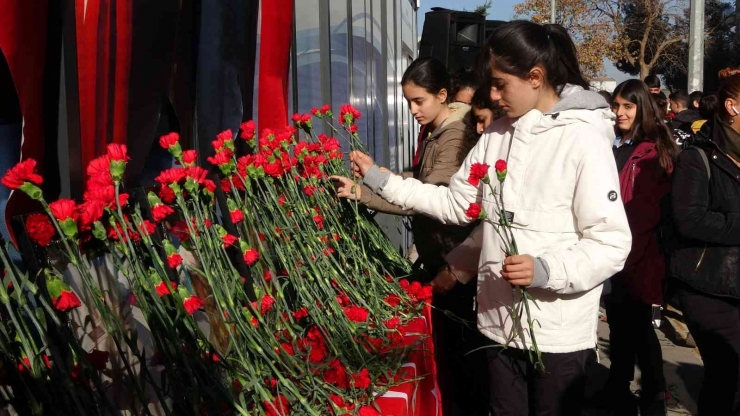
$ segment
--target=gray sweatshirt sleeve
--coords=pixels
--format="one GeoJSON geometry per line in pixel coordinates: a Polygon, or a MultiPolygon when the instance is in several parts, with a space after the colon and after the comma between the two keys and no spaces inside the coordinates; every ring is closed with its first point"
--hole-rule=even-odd
{"type": "Polygon", "coordinates": [[[389,171],[381,171],[377,165],[373,165],[364,176],[363,183],[371,189],[372,191],[377,193],[380,190],[386,185],[391,174],[389,171]]]}
{"type": "Polygon", "coordinates": [[[533,280],[532,284],[529,287],[541,288],[546,286],[549,280],[550,269],[545,259],[538,257],[535,260],[535,268],[533,280]]]}

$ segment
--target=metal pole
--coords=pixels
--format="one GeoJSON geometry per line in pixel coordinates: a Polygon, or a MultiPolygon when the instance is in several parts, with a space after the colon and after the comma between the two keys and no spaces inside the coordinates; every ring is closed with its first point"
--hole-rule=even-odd
{"type": "Polygon", "coordinates": [[[556,0],[552,0],[550,1],[551,9],[551,14],[550,23],[555,24],[556,22],[556,0]]]}
{"type": "Polygon", "coordinates": [[[703,90],[704,44],[705,0],[691,0],[690,5],[689,61],[688,74],[688,92],[699,91],[703,90]]]}

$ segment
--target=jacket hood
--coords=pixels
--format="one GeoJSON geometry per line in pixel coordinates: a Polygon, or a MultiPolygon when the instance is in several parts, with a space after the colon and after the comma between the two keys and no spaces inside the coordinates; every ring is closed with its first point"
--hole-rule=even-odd
{"type": "Polygon", "coordinates": [[[692,123],[697,120],[702,119],[698,111],[693,109],[688,109],[676,114],[673,120],[681,124],[688,123],[692,123]]]}
{"type": "Polygon", "coordinates": [[[464,131],[465,127],[463,120],[472,107],[464,103],[460,103],[456,102],[448,105],[451,114],[443,121],[442,125],[435,129],[428,138],[429,140],[438,138],[445,130],[454,129],[464,131]]]}
{"type": "Polygon", "coordinates": [[[598,128],[611,143],[615,139],[614,130],[615,116],[604,98],[596,92],[586,90],[579,86],[567,84],[563,89],[560,95],[561,99],[553,108],[546,113],[541,113],[537,110],[532,110],[520,118],[517,123],[523,122],[531,125],[531,131],[538,134],[553,128],[575,123],[586,123],[598,128]]]}

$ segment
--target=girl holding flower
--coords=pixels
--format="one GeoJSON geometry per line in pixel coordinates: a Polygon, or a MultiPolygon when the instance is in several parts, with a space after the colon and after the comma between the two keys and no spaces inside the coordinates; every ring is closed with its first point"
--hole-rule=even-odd
{"type": "Polygon", "coordinates": [[[364,177],[364,183],[388,201],[448,224],[465,224],[477,219],[469,217],[471,204],[481,204],[478,218],[490,216],[461,247],[467,247],[466,255],[458,255],[456,248],[447,258],[451,268],[467,276],[478,275],[478,329],[500,348],[488,348],[493,413],[499,415],[580,415],[587,360],[596,345],[596,326],[603,281],[622,269],[630,249],[631,235],[623,204],[619,199],[619,180],[611,149],[614,116],[602,96],[587,90],[588,84],[579,71],[575,46],[563,27],[515,20],[499,28],[490,39],[486,50],[491,66],[491,96],[508,115],[494,122],[467,156],[459,171],[451,178],[449,187],[441,187],[394,175],[380,169],[369,156],[354,151],[351,155],[357,176],[364,177]],[[526,288],[525,295],[537,304],[531,308],[532,332],[522,330],[530,324],[514,311],[516,286],[526,288]],[[528,360],[530,348],[535,348],[531,334],[535,334],[544,370],[528,360]],[[481,175],[499,160],[498,182],[481,175]],[[502,239],[502,224],[508,224],[517,250],[502,239]],[[491,195],[489,182],[497,194],[491,195]]]}

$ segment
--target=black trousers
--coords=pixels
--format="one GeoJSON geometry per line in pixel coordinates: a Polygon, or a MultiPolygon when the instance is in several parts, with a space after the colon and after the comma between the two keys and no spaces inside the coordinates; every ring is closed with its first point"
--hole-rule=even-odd
{"type": "Polygon", "coordinates": [[[666,384],[663,367],[663,359],[661,346],[652,323],[652,305],[642,303],[631,300],[621,286],[613,281],[612,291],[606,301],[606,308],[607,318],[610,330],[610,357],[611,363],[607,385],[607,390],[618,395],[630,393],[630,384],[634,377],[635,363],[640,368],[642,397],[649,400],[666,389],[666,384]]]}
{"type": "Polygon", "coordinates": [[[486,349],[470,352],[487,344],[487,338],[477,330],[474,302],[477,283],[475,279],[465,285],[459,284],[446,294],[434,296],[433,326],[438,374],[438,381],[442,395],[444,416],[488,416],[490,395],[488,383],[488,370],[486,362],[486,349]]]}
{"type": "Polygon", "coordinates": [[[740,415],[740,301],[712,296],[695,290],[681,282],[675,282],[675,289],[687,325],[694,338],[703,360],[705,372],[698,403],[698,416],[721,415],[740,415]]]}
{"type": "Polygon", "coordinates": [[[586,376],[586,365],[590,357],[595,353],[592,349],[568,353],[543,353],[545,374],[538,372],[529,361],[526,351],[514,349],[487,348],[493,416],[572,416],[581,414],[586,376]]]}

